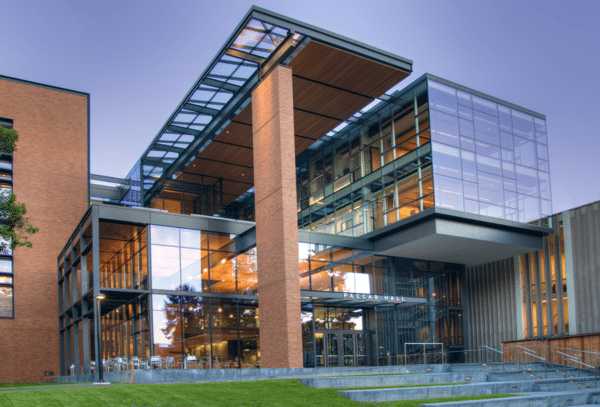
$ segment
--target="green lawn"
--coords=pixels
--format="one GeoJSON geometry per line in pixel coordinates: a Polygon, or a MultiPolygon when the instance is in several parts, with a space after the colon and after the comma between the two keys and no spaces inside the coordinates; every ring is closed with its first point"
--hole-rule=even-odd
{"type": "MultiPolygon", "coordinates": [[[[297,379],[212,383],[132,385],[113,385],[109,386],[30,390],[24,391],[0,392],[0,406],[10,406],[19,407],[24,406],[62,407],[81,406],[85,407],[116,406],[166,406],[237,406],[241,407],[250,406],[312,407],[361,406],[365,407],[386,406],[416,407],[423,402],[458,401],[460,399],[413,400],[407,401],[376,403],[354,402],[339,395],[335,389],[311,389],[299,383],[297,379]]],[[[481,399],[494,397],[485,396],[478,398],[463,398],[466,399],[481,399]]]]}

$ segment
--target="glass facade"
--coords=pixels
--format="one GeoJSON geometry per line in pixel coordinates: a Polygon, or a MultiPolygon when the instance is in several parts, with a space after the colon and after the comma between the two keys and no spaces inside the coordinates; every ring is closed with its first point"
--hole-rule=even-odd
{"type": "Polygon", "coordinates": [[[260,367],[259,312],[256,300],[239,300],[224,298],[209,298],[200,296],[180,295],[156,295],[152,296],[153,308],[152,314],[153,326],[153,347],[154,355],[164,358],[170,357],[179,362],[189,355],[196,357],[196,362],[200,368],[253,368],[260,367]]]}
{"type": "Polygon", "coordinates": [[[383,103],[358,117],[360,124],[352,125],[326,136],[296,158],[297,174],[298,219],[300,229],[351,236],[359,236],[429,208],[433,206],[433,180],[431,158],[429,113],[426,85],[422,83],[407,89],[390,104],[383,103]]]}
{"type": "Polygon", "coordinates": [[[151,225],[150,229],[152,281],[152,292],[179,291],[182,295],[166,294],[152,294],[153,347],[154,355],[181,361],[189,355],[195,356],[198,364],[205,368],[247,368],[260,366],[258,306],[256,296],[252,300],[227,297],[205,297],[201,293],[222,294],[257,294],[256,249],[251,249],[243,253],[237,253],[235,249],[235,235],[180,228],[151,225]]]}
{"type": "MultiPolygon", "coordinates": [[[[303,350],[305,367],[340,366],[344,340],[343,335],[355,335],[345,337],[346,345],[363,343],[370,346],[376,341],[377,356],[369,354],[372,364],[384,365],[402,363],[405,343],[438,342],[449,348],[459,349],[464,347],[461,295],[459,272],[463,266],[454,264],[415,260],[376,255],[368,251],[325,245],[299,243],[300,282],[302,290],[387,295],[423,298],[427,299],[428,303],[403,308],[377,307],[353,308],[323,307],[316,303],[305,303],[302,307],[303,350]],[[364,337],[358,337],[354,334],[344,331],[364,331],[364,337]]],[[[360,354],[353,350],[353,363],[358,363],[360,354]]],[[[345,361],[346,365],[358,365],[345,361]]]]}
{"type": "Polygon", "coordinates": [[[297,157],[297,186],[299,227],[306,230],[351,236],[360,236],[434,206],[521,222],[530,222],[550,215],[552,211],[546,125],[545,120],[511,106],[488,99],[475,92],[470,92],[430,79],[422,79],[401,92],[397,92],[388,103],[382,103],[356,118],[357,123],[348,125],[328,134],[297,157]]]}
{"type": "Polygon", "coordinates": [[[436,206],[520,222],[529,222],[551,215],[552,210],[546,129],[545,120],[541,118],[463,90],[429,79],[427,82],[431,113],[431,137],[436,206]]]}
{"type": "Polygon", "coordinates": [[[170,290],[187,291],[200,293],[205,292],[227,294],[256,294],[257,290],[256,267],[256,248],[243,253],[236,253],[234,240],[236,235],[206,232],[197,230],[185,229],[152,225],[150,229],[151,242],[152,290],[170,290]]]}

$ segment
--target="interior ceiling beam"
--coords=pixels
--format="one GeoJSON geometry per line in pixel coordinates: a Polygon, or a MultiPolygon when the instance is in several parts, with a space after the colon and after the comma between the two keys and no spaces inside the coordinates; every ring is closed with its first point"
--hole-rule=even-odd
{"type": "Polygon", "coordinates": [[[151,166],[160,167],[164,169],[167,169],[172,163],[168,162],[164,162],[161,158],[151,157],[146,157],[146,158],[142,160],[141,164],[143,165],[147,165],[151,166]]]}
{"type": "Polygon", "coordinates": [[[171,146],[164,144],[156,143],[152,148],[152,150],[162,151],[175,152],[179,154],[181,154],[186,149],[179,147],[171,146]]]}
{"type": "Polygon", "coordinates": [[[300,111],[306,113],[311,114],[322,117],[338,121],[343,122],[346,120],[344,119],[343,119],[326,115],[322,114],[316,112],[298,108],[294,106],[294,110],[300,111]]]}
{"type": "Polygon", "coordinates": [[[252,147],[250,147],[233,143],[226,142],[217,140],[216,139],[212,142],[223,144],[232,146],[236,147],[243,148],[251,150],[254,148],[252,147]]]}
{"type": "Polygon", "coordinates": [[[191,103],[188,102],[183,105],[183,109],[189,110],[192,111],[199,113],[206,114],[212,116],[214,116],[219,113],[219,110],[201,106],[191,103]]]}
{"type": "Polygon", "coordinates": [[[209,78],[208,78],[203,81],[203,85],[208,85],[220,88],[234,93],[238,91],[241,87],[239,86],[222,81],[217,80],[209,78]]]}
{"type": "Polygon", "coordinates": [[[193,129],[185,127],[174,125],[169,125],[166,129],[174,133],[179,133],[188,134],[196,136],[200,135],[200,131],[193,129]]]}
{"type": "Polygon", "coordinates": [[[251,166],[247,166],[240,164],[229,162],[217,160],[210,159],[203,157],[197,157],[197,159],[207,161],[218,163],[240,167],[244,168],[253,169],[253,167],[251,166]]]}
{"type": "MultiPolygon", "coordinates": [[[[230,178],[217,177],[213,175],[209,175],[201,173],[198,173],[187,171],[182,173],[185,178],[186,175],[190,176],[196,176],[209,178],[218,179],[225,181],[249,185],[255,185],[251,182],[248,182],[239,180],[229,179],[230,178]]],[[[191,181],[185,181],[185,179],[181,181],[180,182],[186,183],[191,181]]]]}
{"type": "Polygon", "coordinates": [[[323,82],[302,76],[294,74],[293,73],[293,77],[308,81],[324,86],[352,94],[366,98],[372,101],[374,98],[370,96],[356,92],[343,88],[336,86],[323,82]]]}
{"type": "Polygon", "coordinates": [[[265,60],[265,59],[255,55],[234,49],[230,48],[225,52],[225,54],[244,60],[252,62],[259,64],[262,64],[265,60]]]}
{"type": "Polygon", "coordinates": [[[259,69],[259,75],[261,79],[267,77],[274,68],[283,63],[286,58],[294,49],[298,42],[298,40],[294,39],[295,32],[290,30],[286,37],[277,47],[271,54],[261,65],[259,69]]]}

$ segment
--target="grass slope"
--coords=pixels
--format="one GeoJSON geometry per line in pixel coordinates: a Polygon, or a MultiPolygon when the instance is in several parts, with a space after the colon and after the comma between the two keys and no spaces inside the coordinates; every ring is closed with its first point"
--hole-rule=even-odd
{"type": "MultiPolygon", "coordinates": [[[[376,403],[354,402],[339,395],[335,389],[311,389],[299,383],[297,379],[238,382],[135,385],[114,385],[102,387],[93,387],[46,389],[5,392],[0,391],[0,406],[23,407],[69,407],[73,406],[94,407],[150,406],[154,407],[189,406],[208,406],[213,407],[226,406],[253,407],[257,406],[266,407],[316,407],[359,406],[368,407],[383,406],[416,407],[425,402],[458,401],[459,399],[416,400],[376,403]]],[[[464,398],[471,399],[494,398],[488,396],[477,398],[464,398]]]]}

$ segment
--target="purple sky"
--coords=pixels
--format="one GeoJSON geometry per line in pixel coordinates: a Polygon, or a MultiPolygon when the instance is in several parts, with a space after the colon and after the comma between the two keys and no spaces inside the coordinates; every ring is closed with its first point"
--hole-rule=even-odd
{"type": "MultiPolygon", "coordinates": [[[[546,115],[548,131],[554,213],[600,199],[600,1],[349,1],[305,0],[297,2],[255,0],[255,4],[413,60],[414,73],[405,80],[406,85],[427,72],[546,115]]],[[[97,174],[124,177],[253,3],[249,1],[113,1],[80,1],[2,0],[0,34],[0,74],[91,93],[91,172],[97,174]]]]}

